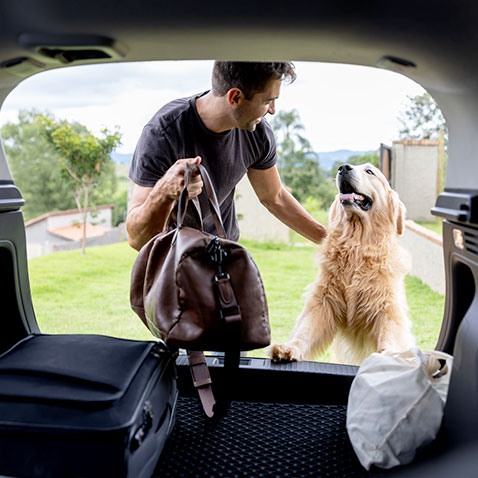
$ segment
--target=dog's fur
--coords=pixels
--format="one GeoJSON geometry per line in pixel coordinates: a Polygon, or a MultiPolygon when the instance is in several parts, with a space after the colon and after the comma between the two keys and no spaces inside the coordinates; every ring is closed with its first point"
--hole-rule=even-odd
{"type": "Polygon", "coordinates": [[[409,256],[399,245],[398,236],[403,234],[405,215],[405,207],[380,171],[370,164],[353,166],[346,164],[339,168],[336,181],[339,192],[329,211],[328,235],[323,244],[320,255],[320,271],[316,282],[312,285],[304,309],[298,318],[290,340],[283,344],[273,344],[268,351],[274,361],[310,360],[327,349],[334,340],[333,360],[340,363],[359,364],[373,352],[406,350],[414,345],[414,339],[410,331],[411,326],[407,313],[404,279],[410,264],[409,256]]]}

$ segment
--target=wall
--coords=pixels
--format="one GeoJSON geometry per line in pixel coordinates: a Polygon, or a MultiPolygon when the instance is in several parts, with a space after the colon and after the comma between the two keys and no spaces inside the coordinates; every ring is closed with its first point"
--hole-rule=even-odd
{"type": "MultiPolygon", "coordinates": [[[[124,223],[119,226],[108,231],[101,236],[87,238],[86,242],[86,246],[89,247],[107,245],[127,240],[126,229],[124,223]]],[[[69,241],[69,243],[65,244],[54,245],[50,252],[73,250],[81,248],[81,241],[69,241]]]]}
{"type": "Polygon", "coordinates": [[[26,229],[26,237],[27,243],[42,243],[47,242],[51,240],[51,235],[47,231],[46,224],[46,220],[43,220],[30,225],[26,229]]]}
{"type": "Polygon", "coordinates": [[[271,214],[259,201],[246,175],[239,183],[236,188],[236,195],[235,202],[240,231],[240,238],[259,241],[280,242],[289,243],[290,229],[282,223],[271,214]]]}
{"type": "Polygon", "coordinates": [[[440,159],[439,140],[405,140],[403,141],[394,141],[392,148],[392,163],[391,182],[392,188],[396,190],[407,209],[407,217],[416,221],[434,221],[435,217],[431,215],[430,210],[435,204],[436,198],[439,192],[441,168],[440,159]]]}
{"type": "MultiPolygon", "coordinates": [[[[53,215],[47,218],[47,229],[57,229],[55,228],[70,226],[76,223],[83,223],[82,213],[73,213],[67,214],[53,215]]],[[[111,227],[112,223],[112,208],[104,208],[93,211],[93,215],[88,211],[87,219],[87,223],[101,225],[107,227],[111,227]]]]}
{"type": "MultiPolygon", "coordinates": [[[[72,241],[48,232],[48,229],[55,229],[61,227],[67,227],[83,221],[80,213],[75,213],[63,214],[53,214],[35,223],[26,226],[27,255],[29,259],[51,253],[55,251],[76,249],[81,247],[80,241],[72,241]]],[[[122,227],[121,230],[113,229],[111,233],[104,236],[94,237],[87,240],[87,246],[113,243],[125,239],[126,234],[122,227]]],[[[89,212],[87,220],[89,224],[94,223],[107,227],[111,227],[112,221],[112,208],[103,208],[97,210],[97,214],[93,217],[89,212]]]]}
{"type": "MultiPolygon", "coordinates": [[[[28,259],[59,251],[73,250],[81,248],[81,240],[76,241],[66,241],[55,243],[51,241],[40,243],[27,243],[27,255],[28,259]]],[[[86,242],[86,246],[89,247],[111,244],[127,240],[127,234],[124,222],[117,227],[112,229],[101,236],[88,238],[86,242]]]]}
{"type": "Polygon", "coordinates": [[[445,276],[442,237],[436,233],[421,226],[410,220],[407,220],[404,234],[401,240],[403,245],[412,255],[412,268],[409,274],[419,278],[433,290],[438,293],[444,295],[445,293],[445,276]]]}

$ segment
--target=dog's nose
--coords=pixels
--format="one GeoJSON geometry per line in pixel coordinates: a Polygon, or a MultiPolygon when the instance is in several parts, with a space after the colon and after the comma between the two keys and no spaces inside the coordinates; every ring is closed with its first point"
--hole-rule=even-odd
{"type": "Polygon", "coordinates": [[[339,174],[343,174],[352,170],[353,168],[353,166],[349,164],[343,164],[338,168],[338,172],[339,174]]]}

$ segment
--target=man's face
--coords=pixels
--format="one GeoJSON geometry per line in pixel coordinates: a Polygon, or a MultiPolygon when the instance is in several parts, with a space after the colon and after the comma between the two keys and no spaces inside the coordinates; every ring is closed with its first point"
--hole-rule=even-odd
{"type": "Polygon", "coordinates": [[[275,100],[279,97],[281,85],[281,79],[274,79],[269,81],[269,82],[264,90],[253,95],[251,99],[243,98],[242,102],[237,108],[235,112],[235,118],[239,129],[254,131],[257,125],[267,113],[274,114],[275,112],[275,100]]]}

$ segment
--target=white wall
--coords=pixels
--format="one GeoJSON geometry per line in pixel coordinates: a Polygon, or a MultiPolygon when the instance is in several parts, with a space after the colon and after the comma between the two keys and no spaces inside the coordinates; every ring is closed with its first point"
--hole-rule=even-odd
{"type": "Polygon", "coordinates": [[[392,169],[391,186],[396,190],[407,209],[407,217],[416,221],[435,221],[429,210],[434,206],[438,193],[439,155],[439,146],[438,141],[430,140],[422,140],[420,141],[397,141],[392,144],[392,169]]]}
{"type": "MultiPolygon", "coordinates": [[[[80,213],[74,213],[72,214],[62,214],[48,217],[42,220],[30,225],[26,229],[27,255],[29,259],[43,255],[48,254],[57,250],[74,249],[79,247],[80,241],[72,241],[49,233],[47,230],[71,226],[76,223],[82,223],[82,217],[80,213]]],[[[106,227],[111,228],[112,224],[112,208],[97,209],[97,214],[94,214],[88,213],[87,222],[90,224],[97,224],[106,227]]],[[[111,236],[104,237],[105,243],[117,242],[124,239],[114,239],[116,233],[114,231],[111,236]]],[[[102,240],[93,238],[92,242],[89,238],[86,245],[98,245],[102,240]]]]}
{"type": "Polygon", "coordinates": [[[406,220],[406,228],[402,239],[402,245],[412,254],[412,268],[409,274],[419,278],[433,290],[438,293],[444,295],[445,293],[445,274],[442,241],[441,236],[417,224],[410,220],[406,220]]]}
{"type": "Polygon", "coordinates": [[[246,175],[239,183],[236,188],[236,194],[235,205],[240,231],[240,238],[259,241],[281,242],[289,243],[290,229],[282,223],[271,214],[259,201],[246,175]]]}
{"type": "MultiPolygon", "coordinates": [[[[47,218],[47,229],[57,229],[55,228],[70,226],[76,223],[82,223],[83,219],[81,213],[71,213],[73,214],[51,216],[47,218]]],[[[87,224],[96,224],[108,227],[112,226],[112,208],[106,208],[104,209],[99,209],[92,214],[89,211],[87,218],[87,224]]]]}

